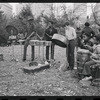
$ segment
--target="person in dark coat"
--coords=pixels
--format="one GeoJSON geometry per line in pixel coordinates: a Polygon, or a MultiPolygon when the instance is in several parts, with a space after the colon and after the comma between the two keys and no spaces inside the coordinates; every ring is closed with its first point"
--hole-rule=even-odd
{"type": "Polygon", "coordinates": [[[83,38],[83,35],[86,35],[88,38],[89,39],[93,38],[95,35],[95,33],[90,26],[91,25],[87,22],[86,21],[84,29],[82,31],[81,38],[83,38]]]}
{"type": "MultiPolygon", "coordinates": [[[[33,40],[35,35],[36,37],[36,34],[35,27],[33,23],[33,19],[31,18],[29,18],[27,23],[26,24],[26,34],[25,39],[24,50],[23,57],[23,61],[27,60],[26,59],[27,48],[29,44],[29,42],[32,38],[33,40]]],[[[32,52],[31,59],[33,62],[34,58],[34,46],[32,46],[32,52]]]]}
{"type": "Polygon", "coordinates": [[[76,41],[77,39],[76,47],[80,47],[81,41],[81,36],[80,38],[81,34],[81,29],[79,28],[76,29],[77,38],[76,41]]]}
{"type": "MultiPolygon", "coordinates": [[[[46,28],[44,36],[45,36],[45,40],[48,41],[52,41],[52,40],[53,35],[59,32],[57,30],[54,26],[54,22],[50,21],[49,24],[50,25],[46,28]]],[[[54,60],[54,48],[55,44],[52,42],[51,49],[51,59],[54,60]]],[[[49,46],[46,46],[46,60],[49,61],[49,46]]]]}

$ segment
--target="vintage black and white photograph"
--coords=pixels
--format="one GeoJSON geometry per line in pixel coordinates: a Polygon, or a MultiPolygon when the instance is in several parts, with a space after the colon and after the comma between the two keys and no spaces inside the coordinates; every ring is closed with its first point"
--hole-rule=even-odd
{"type": "Polygon", "coordinates": [[[15,3],[0,3],[0,96],[100,96],[100,3],[71,3],[31,3],[21,3],[17,2],[15,3]]]}

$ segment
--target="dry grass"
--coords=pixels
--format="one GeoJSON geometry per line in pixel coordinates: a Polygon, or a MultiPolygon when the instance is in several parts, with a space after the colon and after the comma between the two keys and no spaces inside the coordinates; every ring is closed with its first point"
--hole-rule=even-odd
{"type": "MultiPolygon", "coordinates": [[[[60,64],[64,62],[66,58],[65,51],[65,49],[57,46],[55,48],[55,57],[56,61],[54,65],[49,69],[44,70],[37,73],[31,74],[26,74],[22,71],[21,67],[22,68],[26,66],[29,66],[29,63],[31,59],[30,45],[28,48],[27,60],[26,62],[22,62],[21,57],[21,46],[19,45],[15,45],[17,46],[14,46],[15,51],[15,55],[14,57],[19,60],[18,62],[12,61],[11,62],[12,56],[12,47],[4,47],[0,48],[1,49],[1,53],[3,53],[4,57],[4,61],[1,61],[0,64],[0,96],[21,96],[66,96],[94,96],[92,95],[99,96],[100,94],[100,88],[98,87],[92,87],[94,86],[86,87],[81,87],[81,86],[78,81],[77,75],[74,74],[69,71],[67,71],[63,73],[59,72],[58,67],[59,69],[60,64]],[[60,62],[60,63],[57,62],[61,61],[60,62]]],[[[38,47],[36,47],[36,58],[38,55],[38,47]]]]}

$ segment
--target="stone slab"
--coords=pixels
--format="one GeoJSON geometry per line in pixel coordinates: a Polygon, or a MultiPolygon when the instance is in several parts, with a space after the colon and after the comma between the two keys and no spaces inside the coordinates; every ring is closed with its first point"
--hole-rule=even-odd
{"type": "Polygon", "coordinates": [[[38,66],[36,66],[26,67],[22,68],[25,74],[26,73],[33,73],[38,72],[45,69],[50,68],[50,64],[42,64],[38,66]]]}

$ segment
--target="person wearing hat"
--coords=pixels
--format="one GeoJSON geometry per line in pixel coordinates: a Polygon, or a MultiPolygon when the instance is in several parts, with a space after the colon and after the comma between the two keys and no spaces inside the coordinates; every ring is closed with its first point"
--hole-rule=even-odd
{"type": "MultiPolygon", "coordinates": [[[[27,60],[26,59],[27,48],[29,44],[29,42],[32,38],[33,40],[36,39],[36,35],[35,26],[33,23],[33,18],[29,16],[27,20],[26,27],[26,32],[24,40],[25,38],[24,49],[23,53],[24,51],[23,56],[23,61],[27,60]]],[[[34,46],[32,46],[32,51],[31,60],[34,60],[34,46]]]]}
{"type": "MultiPolygon", "coordinates": [[[[53,35],[58,33],[57,29],[54,27],[54,22],[53,21],[49,21],[48,27],[46,28],[44,36],[46,41],[52,41],[52,39],[53,35]]],[[[51,49],[51,59],[54,60],[54,48],[55,44],[53,43],[52,42],[51,49]]],[[[49,61],[49,46],[46,46],[46,60],[49,61]]]]}
{"type": "Polygon", "coordinates": [[[93,38],[95,35],[95,33],[90,26],[91,25],[87,22],[83,25],[85,25],[84,29],[82,31],[81,38],[83,38],[83,35],[86,35],[88,38],[89,39],[93,38]]]}
{"type": "Polygon", "coordinates": [[[73,70],[74,68],[74,59],[75,61],[74,56],[74,51],[76,43],[76,39],[77,35],[76,37],[76,32],[74,28],[70,26],[70,24],[71,23],[67,22],[64,24],[65,30],[65,35],[68,41],[68,47],[66,47],[66,52],[67,50],[69,51],[65,53],[67,53],[68,60],[69,66],[69,70],[73,70]]]}

